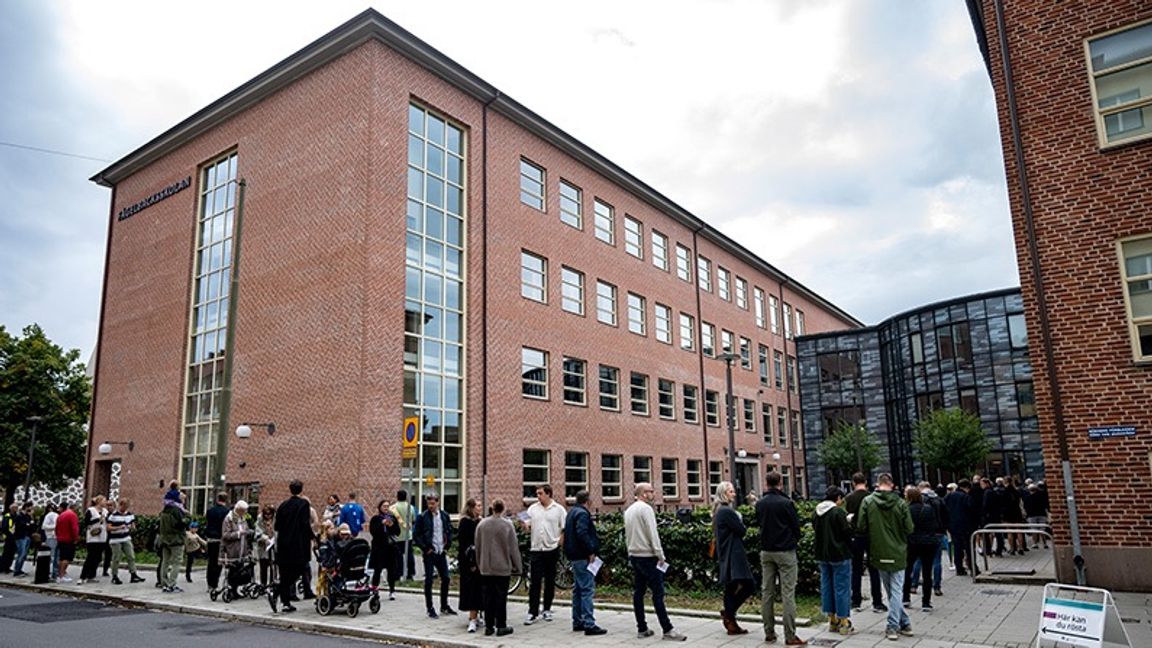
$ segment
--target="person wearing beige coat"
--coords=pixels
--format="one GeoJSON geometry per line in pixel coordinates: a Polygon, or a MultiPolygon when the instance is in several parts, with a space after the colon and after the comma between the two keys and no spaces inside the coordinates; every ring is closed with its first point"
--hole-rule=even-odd
{"type": "Polygon", "coordinates": [[[484,607],[485,635],[505,636],[512,633],[513,629],[507,625],[507,596],[511,573],[522,573],[522,562],[516,534],[511,522],[504,518],[504,502],[497,498],[491,505],[492,513],[478,524],[475,533],[475,543],[476,559],[481,576],[484,607]]]}

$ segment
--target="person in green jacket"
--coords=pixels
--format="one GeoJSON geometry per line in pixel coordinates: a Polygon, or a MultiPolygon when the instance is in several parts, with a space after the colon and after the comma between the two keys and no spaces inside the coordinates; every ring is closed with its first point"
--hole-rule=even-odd
{"type": "Polygon", "coordinates": [[[899,635],[913,636],[910,620],[902,604],[904,573],[907,561],[907,538],[914,528],[908,504],[894,489],[892,477],[887,473],[881,473],[877,479],[877,490],[863,500],[855,525],[860,532],[866,534],[869,540],[869,563],[877,569],[888,596],[887,638],[894,641],[899,635]]]}
{"type": "Polygon", "coordinates": [[[826,498],[818,504],[813,519],[813,527],[815,534],[815,557],[820,571],[821,585],[822,610],[829,618],[830,623],[829,630],[845,636],[855,632],[850,619],[852,541],[853,529],[843,506],[844,492],[837,486],[829,486],[826,491],[826,498]]]}
{"type": "Polygon", "coordinates": [[[175,496],[179,499],[172,499],[171,493],[166,495],[163,510],[160,515],[157,543],[160,549],[162,572],[162,583],[163,591],[167,593],[174,593],[183,591],[176,584],[178,575],[183,558],[185,539],[185,530],[187,526],[186,515],[182,504],[183,494],[177,491],[175,496]]]}

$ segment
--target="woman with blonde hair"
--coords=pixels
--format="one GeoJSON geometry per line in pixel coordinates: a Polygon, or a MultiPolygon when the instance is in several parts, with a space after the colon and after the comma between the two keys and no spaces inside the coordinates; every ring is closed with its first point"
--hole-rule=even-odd
{"type": "Polygon", "coordinates": [[[107,522],[107,511],[104,505],[106,501],[104,495],[97,495],[91,499],[91,505],[86,511],[84,517],[86,528],[85,538],[87,554],[81,570],[80,583],[92,583],[99,582],[96,576],[105,552],[108,547],[107,522]]]}
{"type": "Polygon", "coordinates": [[[745,635],[748,631],[737,624],[737,612],[754,591],[754,581],[744,544],[746,529],[741,516],[735,507],[736,493],[732,482],[724,481],[717,485],[712,505],[715,546],[715,555],[719,563],[719,579],[724,588],[722,619],[728,635],[745,635]]]}

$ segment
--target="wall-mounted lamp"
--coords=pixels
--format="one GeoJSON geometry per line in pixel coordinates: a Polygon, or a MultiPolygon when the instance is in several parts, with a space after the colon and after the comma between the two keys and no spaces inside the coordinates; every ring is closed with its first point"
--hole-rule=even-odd
{"type": "Polygon", "coordinates": [[[103,455],[107,455],[111,453],[114,445],[126,445],[130,453],[134,450],[134,441],[129,441],[125,442],[121,441],[105,441],[99,445],[97,449],[99,454],[103,455]]]}
{"type": "Polygon", "coordinates": [[[245,439],[250,438],[252,434],[252,427],[262,427],[266,429],[269,435],[274,435],[276,431],[276,426],[274,422],[267,423],[242,423],[236,428],[235,433],[238,438],[245,439]]]}
{"type": "Polygon", "coordinates": [[[781,457],[780,453],[778,452],[773,452],[771,456],[774,461],[780,461],[781,457]]]}
{"type": "Polygon", "coordinates": [[[737,455],[739,458],[743,458],[747,457],[748,453],[745,449],[742,448],[738,450],[737,455]]]}

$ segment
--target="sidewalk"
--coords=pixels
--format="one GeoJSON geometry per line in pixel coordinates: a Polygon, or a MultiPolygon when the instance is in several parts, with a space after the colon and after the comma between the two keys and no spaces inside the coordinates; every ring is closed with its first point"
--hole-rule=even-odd
{"type": "MultiPolygon", "coordinates": [[[[500,638],[466,633],[467,614],[431,620],[425,616],[422,593],[398,592],[396,601],[382,600],[382,612],[372,616],[365,606],[354,620],[342,612],[321,618],[310,604],[298,605],[299,611],[290,615],[273,615],[265,599],[236,601],[230,604],[209,601],[201,570],[193,584],[180,583],[187,591],[177,594],[163,594],[152,586],[152,573],[143,572],[150,581],[136,585],[112,585],[106,577],[100,583],[33,585],[25,578],[0,577],[0,587],[9,586],[146,608],[207,616],[316,633],[342,635],[428,646],[506,646],[552,648],[566,644],[617,646],[652,643],[660,639],[637,640],[631,611],[597,608],[597,622],[610,631],[600,638],[571,633],[569,609],[563,600],[557,602],[555,621],[522,626],[526,604],[520,601],[509,601],[509,618],[515,634],[500,638]]],[[[858,632],[847,638],[827,631],[827,623],[814,623],[798,633],[813,646],[848,648],[895,646],[923,648],[1026,648],[1035,640],[1043,586],[972,582],[970,578],[957,576],[945,566],[943,596],[933,598],[934,612],[920,612],[918,604],[910,613],[915,636],[888,642],[884,637],[885,616],[866,610],[853,616],[858,632]]],[[[742,617],[742,624],[751,631],[745,636],[728,637],[716,613],[702,617],[676,613],[672,620],[676,628],[688,636],[687,646],[751,647],[765,645],[757,617],[742,617]]],[[[1152,594],[1116,593],[1115,598],[1134,646],[1152,646],[1152,594]]],[[[649,626],[658,627],[653,614],[649,611],[649,626]]]]}

